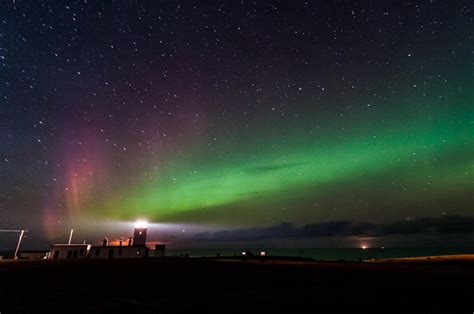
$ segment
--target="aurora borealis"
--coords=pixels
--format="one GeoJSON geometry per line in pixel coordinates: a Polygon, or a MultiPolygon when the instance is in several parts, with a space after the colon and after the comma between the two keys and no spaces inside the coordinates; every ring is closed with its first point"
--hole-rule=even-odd
{"type": "Polygon", "coordinates": [[[274,226],[285,222],[297,225],[342,220],[381,223],[447,215],[473,216],[474,98],[473,8],[472,3],[439,1],[424,2],[392,1],[382,4],[360,1],[180,2],[171,1],[98,3],[78,0],[65,5],[54,1],[33,2],[3,1],[0,16],[0,228],[29,228],[38,242],[56,239],[71,227],[79,228],[91,221],[132,221],[141,216],[154,222],[201,225],[220,230],[274,226]]]}

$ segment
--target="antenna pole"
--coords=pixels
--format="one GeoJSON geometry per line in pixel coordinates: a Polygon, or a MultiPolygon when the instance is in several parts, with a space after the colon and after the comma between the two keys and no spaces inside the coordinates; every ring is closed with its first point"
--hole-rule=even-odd
{"type": "Polygon", "coordinates": [[[69,238],[68,245],[70,245],[72,240],[73,232],[75,230],[71,229],[69,238]]]}
{"type": "Polygon", "coordinates": [[[19,257],[17,256],[19,249],[20,245],[24,234],[25,230],[21,230],[18,242],[14,255],[14,259],[16,259],[19,257]]]}

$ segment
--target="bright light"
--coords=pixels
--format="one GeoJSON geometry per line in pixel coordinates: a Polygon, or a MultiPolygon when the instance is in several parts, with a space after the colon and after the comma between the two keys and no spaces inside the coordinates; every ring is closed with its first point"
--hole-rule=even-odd
{"type": "Polygon", "coordinates": [[[364,250],[368,249],[367,248],[366,244],[365,246],[364,244],[361,248],[364,250]]]}
{"type": "Polygon", "coordinates": [[[243,256],[246,256],[247,253],[244,251],[242,253],[243,256]]]}
{"type": "Polygon", "coordinates": [[[260,256],[263,256],[261,257],[266,256],[266,252],[265,251],[261,251],[260,254],[260,256]]]}
{"type": "Polygon", "coordinates": [[[138,220],[137,222],[136,220],[135,227],[136,228],[147,228],[148,226],[148,222],[145,220],[138,220]]]}

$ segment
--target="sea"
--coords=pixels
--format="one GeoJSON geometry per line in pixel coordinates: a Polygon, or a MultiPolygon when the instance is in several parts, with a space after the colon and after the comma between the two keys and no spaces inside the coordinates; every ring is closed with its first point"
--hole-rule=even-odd
{"type": "Polygon", "coordinates": [[[312,258],[316,260],[329,261],[355,261],[371,259],[383,259],[392,258],[413,257],[441,255],[462,254],[474,254],[474,248],[464,247],[454,248],[456,247],[444,248],[419,248],[414,247],[410,248],[322,248],[280,249],[273,249],[257,248],[245,250],[223,249],[167,249],[167,256],[179,256],[200,257],[214,257],[218,256],[225,257],[232,256],[241,257],[244,251],[250,251],[255,255],[260,255],[262,251],[267,256],[303,257],[312,258]]]}

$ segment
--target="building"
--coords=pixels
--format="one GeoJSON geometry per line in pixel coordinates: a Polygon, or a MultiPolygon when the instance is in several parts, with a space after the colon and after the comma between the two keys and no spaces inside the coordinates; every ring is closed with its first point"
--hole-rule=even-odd
{"type": "Polygon", "coordinates": [[[55,244],[51,246],[50,253],[50,259],[71,259],[86,258],[88,257],[91,245],[89,244],[55,244]]]}
{"type": "Polygon", "coordinates": [[[19,259],[25,259],[29,260],[40,259],[46,259],[47,256],[49,252],[47,251],[19,251],[17,257],[19,259]]]}
{"type": "Polygon", "coordinates": [[[146,246],[147,224],[145,221],[140,221],[136,223],[134,231],[133,238],[129,238],[127,245],[123,245],[123,241],[120,241],[118,246],[116,245],[108,245],[108,240],[109,239],[105,238],[101,246],[92,246],[90,252],[89,257],[92,258],[143,258],[150,257],[154,256],[154,251],[146,246]]]}
{"type": "Polygon", "coordinates": [[[135,227],[134,237],[129,239],[127,245],[123,245],[123,243],[121,240],[119,245],[108,245],[108,241],[105,237],[101,246],[92,246],[90,252],[89,257],[92,258],[142,258],[150,256],[150,249],[145,245],[146,241],[146,229],[139,231],[135,227]]]}
{"type": "Polygon", "coordinates": [[[51,259],[62,259],[89,258],[93,259],[122,258],[136,258],[159,257],[165,256],[166,245],[161,244],[155,245],[154,250],[146,246],[147,223],[143,221],[138,221],[134,230],[133,238],[129,238],[125,245],[121,239],[118,245],[109,245],[108,239],[104,238],[102,245],[93,246],[88,244],[57,244],[52,246],[49,254],[51,259]]]}

